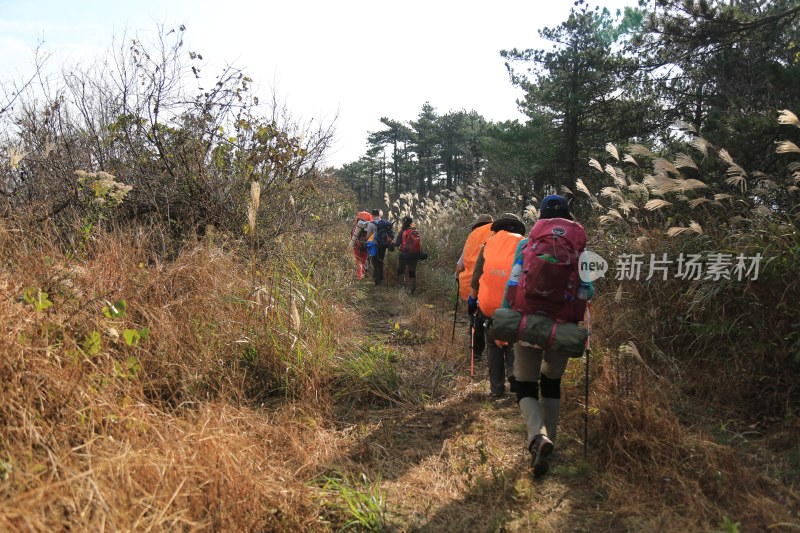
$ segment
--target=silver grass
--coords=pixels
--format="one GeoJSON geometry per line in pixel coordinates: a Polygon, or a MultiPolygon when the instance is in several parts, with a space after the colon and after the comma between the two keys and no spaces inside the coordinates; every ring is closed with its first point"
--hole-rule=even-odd
{"type": "Polygon", "coordinates": [[[625,154],[623,158],[624,163],[625,162],[630,163],[638,167],[639,165],[637,161],[635,159],[631,154],[625,154]]]}
{"type": "Polygon", "coordinates": [[[631,358],[640,363],[644,363],[638,349],[633,341],[629,341],[629,342],[620,346],[619,351],[622,356],[631,358]]]}
{"type": "Polygon", "coordinates": [[[792,125],[796,127],[800,128],[800,121],[796,115],[788,109],[784,109],[779,112],[779,116],[778,121],[781,124],[792,125]]]}
{"type": "Polygon", "coordinates": [[[734,186],[738,186],[743,193],[747,187],[746,179],[745,175],[737,172],[730,176],[724,181],[729,185],[734,186]]]}
{"type": "Polygon", "coordinates": [[[628,188],[629,191],[647,196],[649,196],[649,190],[644,184],[635,182],[629,185],[628,188]]]}
{"type": "Polygon", "coordinates": [[[629,146],[629,150],[632,155],[637,156],[635,155],[651,158],[655,155],[647,148],[642,145],[638,144],[634,144],[629,146]]]}
{"type": "Polygon", "coordinates": [[[607,143],[605,147],[605,149],[615,160],[619,161],[620,159],[619,153],[618,150],[615,145],[611,143],[607,143]]]}
{"type": "Polygon", "coordinates": [[[592,195],[588,188],[585,184],[582,179],[578,178],[575,185],[578,191],[583,193],[586,195],[591,197],[592,195]]]}
{"type": "Polygon", "coordinates": [[[726,163],[729,165],[734,165],[734,163],[733,159],[730,155],[726,149],[720,149],[718,153],[720,158],[721,159],[726,163]]]}
{"type": "Polygon", "coordinates": [[[696,164],[691,157],[682,153],[677,154],[675,159],[675,163],[674,163],[677,168],[690,168],[695,170],[699,170],[696,164]]]}
{"type": "Polygon", "coordinates": [[[681,234],[686,233],[692,231],[689,229],[690,228],[677,226],[678,227],[670,227],[666,232],[669,237],[674,237],[681,234]]]}
{"type": "Polygon", "coordinates": [[[670,173],[677,176],[680,175],[679,171],[672,163],[667,160],[663,158],[656,158],[653,163],[653,167],[655,171],[666,174],[670,173]]]}
{"type": "Polygon", "coordinates": [[[709,155],[708,154],[708,148],[712,145],[703,138],[698,136],[694,136],[689,142],[690,147],[691,146],[700,152],[705,156],[709,155]]]}
{"type": "Polygon", "coordinates": [[[776,141],[777,146],[776,153],[800,153],[800,148],[791,141],[776,141]]]}
{"type": "Polygon", "coordinates": [[[601,196],[609,198],[613,200],[620,201],[624,200],[619,189],[612,187],[604,187],[601,191],[601,196]]]}
{"type": "Polygon", "coordinates": [[[589,158],[589,166],[592,167],[601,172],[603,172],[603,169],[601,165],[597,160],[593,158],[589,158]]]}
{"type": "Polygon", "coordinates": [[[689,179],[680,181],[679,188],[682,191],[686,191],[698,189],[703,188],[708,188],[708,186],[703,182],[699,180],[695,179],[689,179]]]}
{"type": "Polygon", "coordinates": [[[648,201],[643,207],[648,210],[653,211],[672,205],[672,203],[668,201],[660,199],[654,199],[648,201]]]}
{"type": "Polygon", "coordinates": [[[639,208],[631,201],[623,200],[625,201],[619,202],[618,206],[624,213],[627,217],[630,214],[631,210],[635,210],[639,208]]]}
{"type": "Polygon", "coordinates": [[[704,197],[700,197],[689,201],[689,206],[693,209],[702,204],[711,201],[710,199],[704,197]]]}

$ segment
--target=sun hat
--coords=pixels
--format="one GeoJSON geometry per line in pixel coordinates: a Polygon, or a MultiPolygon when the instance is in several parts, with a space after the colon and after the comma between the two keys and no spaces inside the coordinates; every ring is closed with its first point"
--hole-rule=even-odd
{"type": "Polygon", "coordinates": [[[493,223],[490,229],[495,232],[501,230],[506,230],[513,233],[524,234],[525,232],[525,226],[521,219],[516,215],[512,213],[504,213],[497,218],[493,223]]]}
{"type": "Polygon", "coordinates": [[[480,214],[476,219],[471,228],[473,230],[479,227],[489,223],[493,223],[493,217],[488,214],[480,214]]]}

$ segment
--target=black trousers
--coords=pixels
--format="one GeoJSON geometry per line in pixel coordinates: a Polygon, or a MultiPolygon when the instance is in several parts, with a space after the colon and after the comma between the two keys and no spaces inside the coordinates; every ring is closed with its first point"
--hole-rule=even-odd
{"type": "Polygon", "coordinates": [[[378,246],[376,250],[376,255],[372,257],[373,276],[374,282],[376,286],[381,285],[383,280],[384,272],[384,260],[387,248],[378,246]]]}
{"type": "Polygon", "coordinates": [[[513,375],[514,357],[513,344],[508,344],[501,348],[496,345],[492,329],[485,329],[485,333],[487,353],[487,364],[489,372],[489,376],[491,395],[498,396],[505,394],[505,385],[506,379],[510,379],[513,375]]]}
{"type": "Polygon", "coordinates": [[[475,314],[471,319],[473,331],[472,332],[472,348],[476,358],[482,356],[484,352],[486,343],[485,334],[485,318],[478,309],[475,314]]]}

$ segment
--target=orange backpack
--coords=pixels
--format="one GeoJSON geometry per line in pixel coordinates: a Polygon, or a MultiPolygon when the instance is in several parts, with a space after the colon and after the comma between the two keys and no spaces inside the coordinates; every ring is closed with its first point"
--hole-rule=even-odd
{"type": "Polygon", "coordinates": [[[501,306],[506,287],[514,262],[517,246],[524,237],[520,234],[503,231],[498,231],[487,240],[484,246],[483,253],[484,260],[483,271],[479,284],[478,299],[478,304],[483,315],[487,317],[492,317],[496,309],[501,306]]]}

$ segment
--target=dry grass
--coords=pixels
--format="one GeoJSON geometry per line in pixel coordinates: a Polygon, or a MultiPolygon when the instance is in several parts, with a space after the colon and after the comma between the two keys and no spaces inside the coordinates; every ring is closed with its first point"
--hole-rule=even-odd
{"type": "Polygon", "coordinates": [[[598,480],[606,493],[607,505],[615,509],[627,530],[635,530],[644,524],[643,517],[660,516],[661,524],[668,524],[671,530],[707,530],[719,525],[725,515],[741,522],[744,531],[757,531],[782,521],[792,520],[791,503],[798,497],[793,492],[758,471],[747,451],[716,443],[700,428],[680,421],[671,406],[677,390],[667,381],[655,375],[643,360],[629,353],[627,363],[605,355],[593,384],[592,404],[598,407],[591,424],[591,440],[596,449],[596,458],[601,474],[598,480]]]}
{"type": "Polygon", "coordinates": [[[344,327],[336,327],[331,304],[305,307],[303,347],[290,348],[264,318],[282,326],[286,314],[284,282],[274,281],[267,304],[254,300],[245,262],[204,243],[190,246],[171,263],[148,263],[146,240],[124,233],[100,236],[84,257],[70,257],[46,238],[46,232],[26,235],[7,224],[0,231],[5,269],[0,274],[0,310],[4,330],[0,338],[0,400],[4,413],[0,420],[0,459],[2,502],[0,506],[0,529],[46,531],[69,529],[92,530],[212,529],[217,530],[303,530],[315,523],[319,504],[308,483],[346,440],[317,416],[327,392],[320,371],[332,348],[322,341],[322,329],[343,337],[344,327]],[[299,383],[284,383],[286,353],[307,355],[306,363],[295,361],[296,371],[306,379],[299,383]],[[272,392],[304,401],[258,409],[272,392]],[[149,328],[150,336],[131,347],[124,339],[124,330],[149,328]],[[126,312],[109,319],[102,309],[124,299],[126,312]],[[19,299],[23,294],[37,295],[29,301],[19,299]]]}
{"type": "MultiPolygon", "coordinates": [[[[98,236],[82,256],[68,257],[42,232],[26,234],[7,224],[0,229],[0,251],[6,268],[0,275],[0,316],[4,317],[0,369],[0,493],[0,530],[340,530],[344,528],[444,531],[579,531],[704,530],[718,527],[726,515],[751,531],[792,519],[797,495],[756,469],[753,454],[713,440],[697,417],[676,414],[679,370],[673,372],[646,347],[612,357],[598,347],[591,398],[590,466],[582,463],[583,387],[581,361],[572,361],[563,382],[564,408],[557,461],[544,483],[532,481],[528,472],[522,423],[515,403],[486,401],[485,367],[479,366],[477,382],[467,378],[466,320],[461,307],[456,343],[449,347],[453,289],[449,252],[420,267],[420,294],[410,296],[397,289],[395,279],[380,289],[355,282],[351,258],[333,233],[302,236],[271,249],[268,263],[237,258],[235,243],[189,243],[171,263],[152,261],[144,234],[122,232],[98,236]],[[123,331],[150,328],[149,338],[129,347],[123,331]],[[102,308],[125,299],[125,314],[109,319],[102,308]],[[95,331],[101,338],[100,350],[88,342],[95,331]],[[39,310],[46,293],[53,306],[39,310]]],[[[651,319],[607,295],[596,306],[594,338],[621,345],[651,319]]]]}

